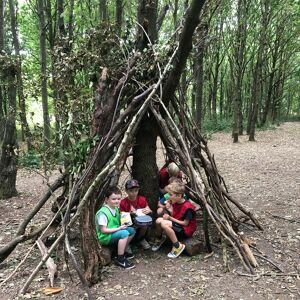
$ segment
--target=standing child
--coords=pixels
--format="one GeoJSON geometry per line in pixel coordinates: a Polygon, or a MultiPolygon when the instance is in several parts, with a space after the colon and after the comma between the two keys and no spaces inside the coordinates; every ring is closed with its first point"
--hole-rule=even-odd
{"type": "MultiPolygon", "coordinates": [[[[125,187],[126,192],[128,196],[121,201],[120,206],[120,212],[129,212],[134,215],[136,215],[140,212],[146,215],[152,214],[152,212],[148,204],[147,199],[143,196],[139,195],[139,190],[140,186],[137,180],[131,179],[126,182],[125,187]]],[[[146,233],[150,225],[141,227],[137,226],[137,231],[136,238],[144,250],[150,249],[151,247],[147,240],[145,238],[146,233]]],[[[128,251],[129,253],[131,249],[129,247],[128,251]]]]}
{"type": "Polygon", "coordinates": [[[107,191],[105,195],[105,204],[101,208],[96,214],[96,228],[97,234],[100,244],[105,245],[112,245],[117,244],[117,254],[116,263],[120,266],[126,269],[132,269],[135,265],[127,260],[134,257],[126,253],[125,254],[125,249],[130,242],[134,236],[135,232],[134,228],[123,225],[120,224],[120,218],[119,207],[121,199],[121,192],[119,188],[115,187],[110,187],[107,191]]]}
{"type": "Polygon", "coordinates": [[[169,199],[172,204],[172,215],[166,214],[156,220],[157,230],[164,233],[164,234],[158,244],[153,246],[152,249],[153,251],[157,251],[161,246],[166,239],[166,235],[172,242],[173,246],[171,252],[167,254],[169,258],[175,258],[179,256],[185,249],[185,245],[178,241],[192,236],[196,229],[196,216],[195,207],[187,200],[183,196],[185,192],[185,188],[184,184],[176,181],[166,186],[166,190],[169,195],[169,199]]]}

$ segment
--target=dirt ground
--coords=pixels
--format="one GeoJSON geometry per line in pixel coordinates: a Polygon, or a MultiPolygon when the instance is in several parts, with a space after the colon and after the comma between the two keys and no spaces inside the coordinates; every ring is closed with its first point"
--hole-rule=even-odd
{"type": "MultiPolygon", "coordinates": [[[[300,122],[295,123],[286,123],[273,130],[257,132],[256,142],[248,142],[246,136],[241,137],[240,142],[234,145],[229,133],[215,133],[209,143],[221,173],[224,178],[232,196],[256,214],[265,231],[253,230],[249,225],[241,228],[256,244],[254,252],[265,256],[283,271],[281,272],[267,260],[257,257],[259,265],[254,276],[248,274],[234,252],[229,247],[229,272],[223,268],[222,250],[217,236],[212,237],[214,255],[208,258],[205,253],[190,258],[184,254],[177,259],[172,260],[165,257],[169,250],[167,246],[157,253],[135,249],[135,268],[131,270],[124,270],[111,264],[102,270],[103,281],[93,286],[91,290],[96,299],[231,299],[300,299],[300,143],[300,122]]],[[[49,286],[47,269],[43,268],[34,280],[25,296],[17,297],[18,292],[41,258],[40,254],[32,243],[26,242],[16,248],[14,252],[4,263],[0,264],[0,299],[87,299],[79,280],[71,266],[70,275],[63,263],[58,260],[59,274],[54,286],[64,288],[60,293],[50,296],[44,296],[42,289],[49,286]],[[11,279],[3,283],[28,253],[28,258],[11,279]]],[[[19,171],[17,185],[20,196],[0,202],[0,247],[4,246],[13,236],[20,221],[37,201],[46,188],[45,181],[38,173],[23,169],[19,171]]],[[[47,206],[38,217],[36,222],[41,222],[46,219],[49,210],[47,206]]],[[[76,253],[80,253],[75,230],[72,249],[76,253]]],[[[37,225],[31,224],[32,230],[37,225]]],[[[202,232],[197,234],[202,238],[202,232]]]]}

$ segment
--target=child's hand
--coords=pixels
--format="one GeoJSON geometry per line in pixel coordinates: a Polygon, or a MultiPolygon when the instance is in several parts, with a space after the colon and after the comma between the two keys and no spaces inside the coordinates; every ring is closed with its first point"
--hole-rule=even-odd
{"type": "Polygon", "coordinates": [[[122,230],[128,227],[127,226],[127,225],[124,224],[125,225],[118,226],[120,227],[117,229],[122,230]]]}
{"type": "Polygon", "coordinates": [[[144,214],[148,214],[152,212],[150,208],[147,207],[142,210],[142,211],[144,214]]]}
{"type": "Polygon", "coordinates": [[[172,207],[170,201],[167,200],[165,203],[166,210],[167,208],[168,210],[172,207]]]}
{"type": "Polygon", "coordinates": [[[164,214],[163,217],[164,220],[169,220],[170,219],[170,215],[168,214],[164,214]]]}

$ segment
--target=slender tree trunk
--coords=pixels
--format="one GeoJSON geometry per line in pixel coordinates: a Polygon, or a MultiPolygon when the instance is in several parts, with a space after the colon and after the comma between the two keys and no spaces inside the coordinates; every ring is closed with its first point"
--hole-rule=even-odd
{"type": "Polygon", "coordinates": [[[50,122],[48,104],[47,82],[47,78],[46,43],[46,31],[44,11],[45,11],[44,2],[43,0],[38,0],[38,11],[39,19],[40,41],[40,52],[41,74],[41,85],[42,101],[43,115],[44,127],[43,125],[44,131],[44,143],[46,150],[50,145],[50,122]]]}
{"type": "Polygon", "coordinates": [[[99,0],[99,8],[100,22],[103,22],[108,20],[107,5],[107,0],[99,0]]]}
{"type": "Polygon", "coordinates": [[[15,9],[15,5],[13,0],[9,0],[9,4],[11,21],[11,27],[15,52],[17,59],[17,87],[19,103],[20,111],[20,116],[22,132],[22,136],[26,138],[27,145],[28,149],[32,149],[32,137],[27,120],[26,115],[26,109],[24,92],[23,88],[22,69],[22,63],[20,53],[20,45],[17,32],[17,26],[15,9]]]}
{"type": "Polygon", "coordinates": [[[259,107],[260,94],[261,88],[261,82],[263,65],[263,61],[264,57],[263,57],[265,49],[266,33],[269,20],[269,4],[268,0],[264,0],[261,5],[262,15],[261,30],[259,40],[259,45],[257,53],[257,57],[255,66],[253,74],[252,97],[252,109],[250,113],[249,120],[249,141],[255,141],[255,128],[256,126],[259,107]]]}
{"type": "Polygon", "coordinates": [[[123,15],[123,0],[116,0],[116,24],[117,34],[120,38],[122,31],[123,15]]]}
{"type": "MultiPolygon", "coordinates": [[[[4,82],[4,75],[1,71],[0,74],[0,142],[3,138],[4,128],[5,121],[4,119],[5,111],[4,90],[4,85],[2,85],[4,82]]],[[[4,0],[0,0],[0,53],[2,53],[2,51],[4,48],[4,0]]]]}
{"type": "Polygon", "coordinates": [[[194,66],[195,80],[194,88],[195,90],[195,119],[196,123],[201,130],[204,115],[203,112],[203,100],[204,66],[204,60],[205,42],[206,34],[207,36],[208,26],[204,25],[200,27],[199,32],[199,45],[194,58],[195,60],[194,66]]]}
{"type": "Polygon", "coordinates": [[[243,134],[243,124],[242,101],[242,95],[243,81],[246,64],[245,51],[246,47],[247,35],[247,24],[249,4],[247,0],[238,0],[237,17],[237,28],[236,37],[234,45],[234,56],[232,64],[232,71],[233,77],[232,79],[235,84],[234,93],[234,98],[233,105],[234,103],[233,112],[233,127],[232,134],[234,143],[238,142],[238,137],[243,134]]]}

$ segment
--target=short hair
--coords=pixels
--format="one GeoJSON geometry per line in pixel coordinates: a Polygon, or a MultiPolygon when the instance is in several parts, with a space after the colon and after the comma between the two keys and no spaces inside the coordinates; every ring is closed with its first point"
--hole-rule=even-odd
{"type": "Polygon", "coordinates": [[[165,190],[169,193],[183,194],[182,195],[185,193],[185,185],[181,182],[175,181],[171,183],[165,187],[165,190]]]}
{"type": "Polygon", "coordinates": [[[168,167],[167,168],[169,176],[171,177],[176,176],[179,174],[180,170],[176,163],[172,162],[168,165],[168,167]]]}
{"type": "Polygon", "coordinates": [[[116,186],[110,186],[110,188],[109,186],[107,190],[106,190],[104,195],[106,199],[107,198],[109,197],[113,194],[117,194],[119,195],[119,194],[121,195],[122,193],[120,189],[116,186]]]}

